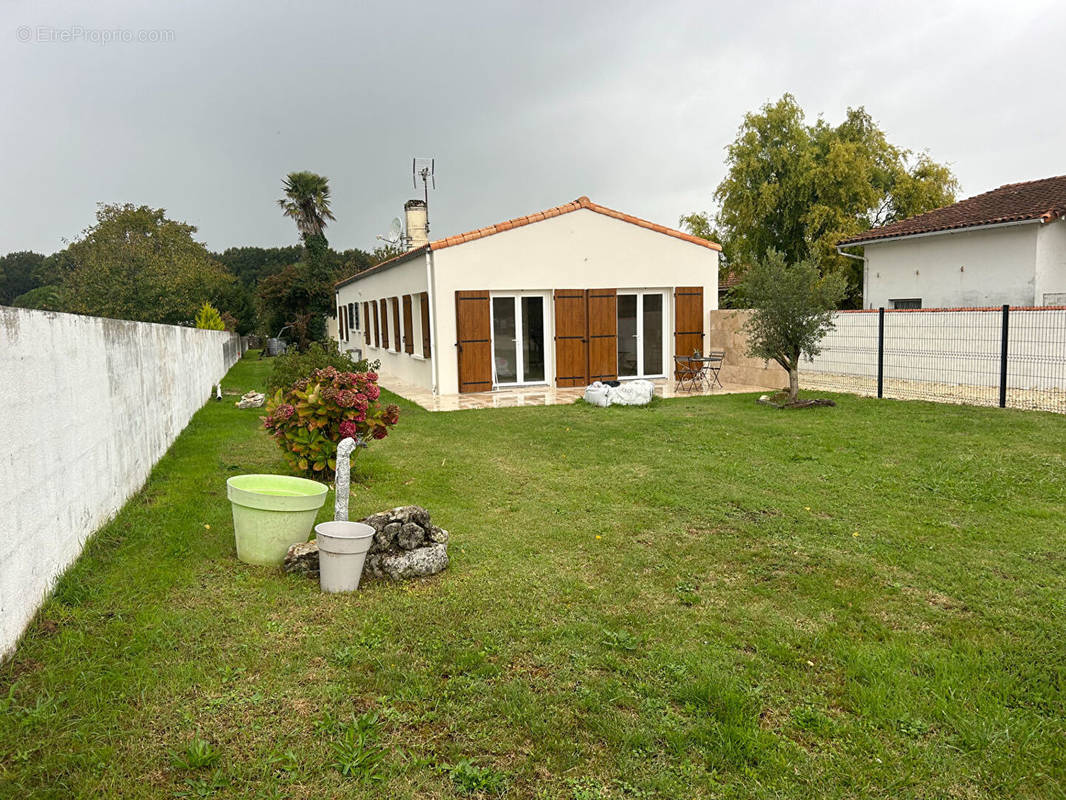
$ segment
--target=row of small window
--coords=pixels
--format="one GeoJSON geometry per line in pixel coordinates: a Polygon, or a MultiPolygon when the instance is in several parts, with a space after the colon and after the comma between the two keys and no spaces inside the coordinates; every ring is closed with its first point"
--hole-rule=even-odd
{"type": "Polygon", "coordinates": [[[344,342],[350,342],[354,336],[358,342],[360,334],[365,345],[428,358],[431,352],[428,294],[423,292],[365,302],[338,306],[339,339],[344,342]]]}

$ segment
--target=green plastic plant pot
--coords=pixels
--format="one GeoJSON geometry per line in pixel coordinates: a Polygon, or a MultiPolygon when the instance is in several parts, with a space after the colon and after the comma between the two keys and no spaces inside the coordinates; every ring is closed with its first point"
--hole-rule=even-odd
{"type": "Polygon", "coordinates": [[[290,545],[307,541],[318,510],[324,504],[328,490],[328,486],[312,480],[282,475],[252,474],[231,477],[227,481],[227,493],[232,505],[237,555],[242,562],[260,565],[281,565],[290,545]]]}

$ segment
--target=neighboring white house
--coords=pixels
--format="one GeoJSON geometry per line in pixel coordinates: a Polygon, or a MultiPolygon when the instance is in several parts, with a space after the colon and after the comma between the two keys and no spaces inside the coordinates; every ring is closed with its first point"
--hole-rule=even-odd
{"type": "Polygon", "coordinates": [[[1030,182],[1010,184],[949,206],[878,228],[839,242],[838,248],[864,247],[864,308],[931,308],[1066,305],[1066,175],[1030,182]]]}
{"type": "Polygon", "coordinates": [[[594,380],[665,377],[673,372],[673,355],[703,351],[707,316],[717,306],[718,244],[603,207],[582,196],[575,202],[459,235],[428,242],[425,203],[413,200],[405,204],[410,251],[336,284],[339,347],[381,362],[381,374],[441,394],[495,390],[502,387],[529,385],[583,386],[594,380]]]}

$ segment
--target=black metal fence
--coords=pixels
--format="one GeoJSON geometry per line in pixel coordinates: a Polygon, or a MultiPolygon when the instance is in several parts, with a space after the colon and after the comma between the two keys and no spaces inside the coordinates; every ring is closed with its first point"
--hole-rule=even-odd
{"type": "Polygon", "coordinates": [[[852,392],[883,397],[1043,410],[1066,413],[1066,308],[1003,307],[999,308],[898,310],[838,312],[835,329],[823,339],[821,355],[812,362],[801,364],[801,384],[807,388],[852,392]]]}

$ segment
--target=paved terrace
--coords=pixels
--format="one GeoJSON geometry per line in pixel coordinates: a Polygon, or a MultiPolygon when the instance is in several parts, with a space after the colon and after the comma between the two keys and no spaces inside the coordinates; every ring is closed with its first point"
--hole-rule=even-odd
{"type": "MultiPolygon", "coordinates": [[[[549,386],[532,386],[478,393],[434,395],[429,391],[385,374],[379,374],[379,385],[409,400],[430,411],[451,411],[469,409],[559,405],[572,403],[583,396],[584,387],[560,388],[549,386]]],[[[665,398],[775,391],[779,388],[737,384],[726,381],[724,387],[717,387],[713,390],[675,391],[675,381],[663,379],[653,380],[656,395],[665,398]]]]}

